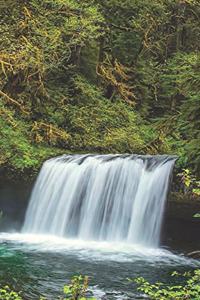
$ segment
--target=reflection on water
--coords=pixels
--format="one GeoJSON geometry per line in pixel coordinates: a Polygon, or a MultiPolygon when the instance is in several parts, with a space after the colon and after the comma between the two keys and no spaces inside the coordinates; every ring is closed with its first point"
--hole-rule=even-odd
{"type": "Polygon", "coordinates": [[[73,275],[81,274],[90,276],[90,288],[94,295],[99,299],[134,299],[141,298],[136,292],[134,285],[129,283],[127,279],[142,276],[151,281],[159,280],[166,281],[171,281],[170,274],[173,270],[185,270],[197,267],[200,265],[197,261],[173,254],[167,250],[142,248],[136,245],[118,243],[113,243],[72,240],[61,239],[50,236],[41,236],[14,234],[0,234],[0,284],[9,284],[14,288],[18,290],[22,290],[26,299],[38,299],[38,295],[46,296],[49,299],[55,299],[55,295],[62,295],[62,288],[69,280],[73,275]]]}

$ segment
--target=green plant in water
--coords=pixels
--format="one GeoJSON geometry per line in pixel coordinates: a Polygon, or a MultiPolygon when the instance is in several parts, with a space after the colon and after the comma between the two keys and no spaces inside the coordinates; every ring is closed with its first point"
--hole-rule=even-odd
{"type": "Polygon", "coordinates": [[[88,278],[89,277],[80,275],[78,276],[74,276],[71,280],[70,284],[64,286],[64,292],[65,296],[64,300],[85,300],[89,299],[91,300],[95,300],[95,298],[91,297],[86,297],[87,292],[88,288],[88,278]]]}
{"type": "Polygon", "coordinates": [[[192,272],[186,272],[182,274],[177,273],[179,272],[174,272],[170,275],[173,276],[177,276],[185,282],[183,284],[171,285],[169,285],[159,282],[152,284],[147,281],[142,277],[135,279],[136,284],[137,283],[138,287],[138,291],[142,292],[143,293],[150,298],[147,299],[156,300],[184,300],[189,299],[196,300],[200,299],[200,270],[196,270],[192,272]]]}

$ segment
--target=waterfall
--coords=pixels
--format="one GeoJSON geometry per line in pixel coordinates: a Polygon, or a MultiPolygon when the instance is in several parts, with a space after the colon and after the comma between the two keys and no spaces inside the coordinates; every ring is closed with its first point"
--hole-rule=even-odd
{"type": "Polygon", "coordinates": [[[49,234],[63,237],[90,240],[117,241],[134,243],[154,247],[158,246],[163,215],[171,173],[176,158],[169,156],[112,155],[65,155],[60,157],[54,158],[49,160],[44,163],[36,182],[32,193],[23,228],[23,232],[41,234],[49,234]]]}

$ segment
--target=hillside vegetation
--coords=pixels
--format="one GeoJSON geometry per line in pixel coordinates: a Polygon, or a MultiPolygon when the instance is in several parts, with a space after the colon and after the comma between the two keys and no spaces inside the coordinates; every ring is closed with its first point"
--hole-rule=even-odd
{"type": "Polygon", "coordinates": [[[175,154],[179,156],[179,167],[190,168],[197,177],[200,173],[200,12],[200,4],[198,0],[123,0],[5,0],[0,3],[0,165],[12,170],[37,169],[43,160],[51,156],[68,152],[131,153],[146,154],[175,154]]]}

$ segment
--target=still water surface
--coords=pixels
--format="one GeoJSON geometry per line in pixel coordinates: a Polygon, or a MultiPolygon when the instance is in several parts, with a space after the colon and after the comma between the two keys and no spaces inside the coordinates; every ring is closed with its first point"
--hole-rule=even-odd
{"type": "Polygon", "coordinates": [[[0,235],[0,285],[8,284],[17,290],[21,290],[25,299],[38,299],[40,295],[52,299],[62,294],[62,289],[72,276],[79,274],[88,275],[90,278],[90,292],[98,299],[142,299],[141,295],[138,294],[134,285],[126,279],[142,276],[151,281],[159,280],[170,282],[176,279],[170,278],[170,273],[175,270],[187,270],[192,268],[199,267],[199,263],[180,255],[176,255],[166,250],[141,248],[140,246],[128,244],[114,244],[102,242],[98,242],[62,239],[50,236],[44,236],[13,234],[1,234],[0,235]]]}

